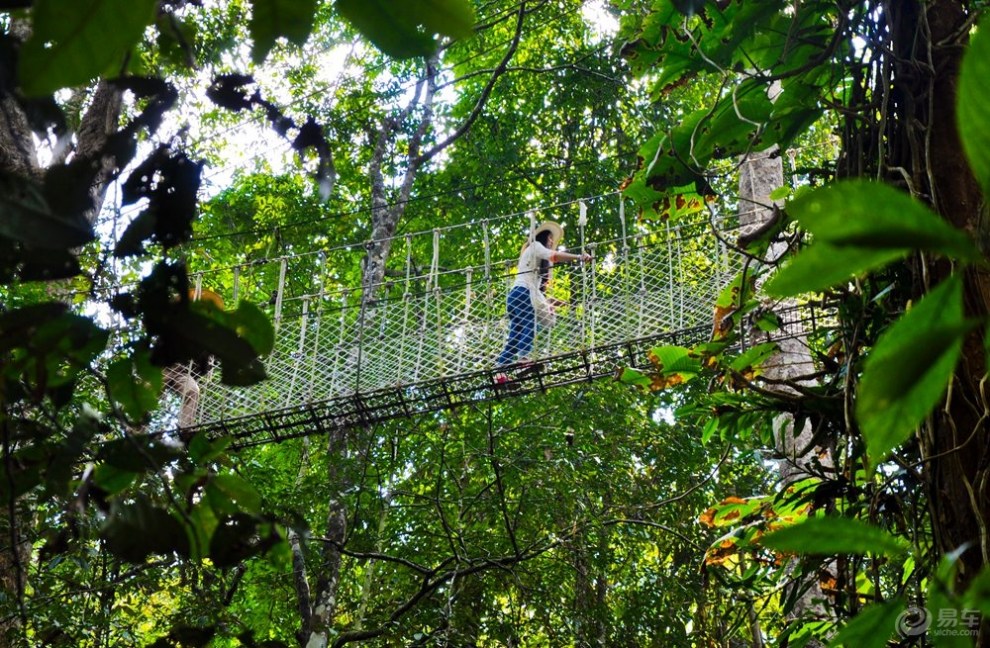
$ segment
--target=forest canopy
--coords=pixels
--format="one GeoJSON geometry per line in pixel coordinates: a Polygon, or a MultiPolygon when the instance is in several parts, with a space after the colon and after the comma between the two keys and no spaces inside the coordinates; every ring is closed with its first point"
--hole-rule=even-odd
{"type": "MultiPolygon", "coordinates": [[[[0,646],[657,646],[990,646],[990,439],[987,427],[987,193],[990,189],[990,48],[984,3],[973,0],[840,1],[654,0],[363,0],[18,0],[0,3],[0,501],[0,646]],[[531,225],[544,215],[566,223],[565,249],[593,252],[591,263],[556,278],[562,318],[588,317],[575,353],[588,372],[554,387],[545,357],[527,390],[477,389],[484,396],[453,402],[448,391],[469,375],[450,370],[440,379],[447,401],[426,411],[350,420],[301,419],[281,438],[273,414],[289,397],[275,374],[290,317],[309,340],[333,337],[306,317],[337,307],[341,348],[349,311],[383,358],[398,342],[386,338],[382,304],[409,309],[410,295],[474,294],[504,328],[504,285],[531,225]],[[590,346],[613,281],[636,294],[652,281],[700,327],[643,332],[644,313],[621,301],[610,317],[628,319],[629,339],[611,355],[590,346]],[[271,407],[248,418],[271,438],[249,444],[188,414],[215,383],[233,401],[255,389],[271,407]],[[629,241],[664,252],[652,266],[629,241]],[[687,313],[685,296],[703,296],[701,315],[687,313]]],[[[340,361],[357,371],[375,362],[360,351],[340,361]]],[[[425,382],[395,392],[425,398],[425,382]]],[[[369,407],[358,378],[352,401],[369,407]]],[[[493,366],[470,374],[490,382],[493,366]]]]}

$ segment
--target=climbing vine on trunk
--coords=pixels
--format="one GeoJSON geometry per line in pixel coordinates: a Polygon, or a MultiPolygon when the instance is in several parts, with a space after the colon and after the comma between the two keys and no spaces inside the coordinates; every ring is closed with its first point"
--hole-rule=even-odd
{"type": "MultiPolygon", "coordinates": [[[[625,54],[659,97],[700,76],[720,79],[720,90],[701,108],[642,146],[640,167],[626,190],[651,217],[669,193],[710,194],[721,182],[716,170],[759,149],[795,150],[791,181],[772,193],[779,215],[756,235],[739,237],[738,252],[751,258],[747,273],[720,306],[714,342],[689,351],[661,350],[658,359],[683,353],[702,358],[692,376],[709,376],[715,389],[680,412],[704,426],[706,437],[730,438],[744,446],[767,441],[776,417],[785,414],[812,428],[813,443],[833,454],[827,463],[813,453],[805,465],[808,480],[760,498],[728,498],[702,518],[704,524],[736,532],[711,550],[707,563],[740,591],[756,575],[766,601],[780,583],[816,577],[832,616],[806,616],[780,630],[793,641],[832,640],[832,645],[883,645],[892,635],[945,637],[931,619],[955,619],[953,635],[980,646],[990,641],[977,610],[986,610],[990,485],[984,333],[990,313],[984,231],[987,182],[984,73],[988,42],[980,27],[983,10],[980,4],[941,0],[934,2],[687,3],[691,7],[659,3],[648,16],[627,16],[625,54]],[[774,311],[792,297],[821,304],[838,318],[805,332],[815,369],[797,380],[773,381],[760,364],[741,359],[738,343],[783,326],[774,311]],[[829,126],[839,155],[823,167],[825,149],[809,155],[804,148],[829,126]],[[778,551],[802,554],[798,570],[781,570],[766,562],[778,551]],[[789,245],[792,253],[766,263],[766,249],[789,245]],[[760,291],[751,278],[770,276],[760,291]],[[890,563],[880,555],[909,557],[890,563]]],[[[662,385],[671,368],[658,363],[653,377],[627,374],[629,382],[662,385]]],[[[787,611],[797,598],[781,600],[787,611]]]]}

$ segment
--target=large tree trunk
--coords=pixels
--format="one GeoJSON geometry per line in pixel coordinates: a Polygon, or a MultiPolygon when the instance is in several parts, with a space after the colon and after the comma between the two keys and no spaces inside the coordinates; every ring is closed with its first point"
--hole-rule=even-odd
{"type": "MultiPolygon", "coordinates": [[[[19,645],[23,616],[18,610],[27,584],[27,572],[31,558],[31,540],[25,537],[23,530],[30,527],[30,494],[15,501],[2,501],[3,511],[0,526],[0,597],[6,600],[0,625],[0,647],[19,645]]],[[[14,96],[0,92],[0,174],[36,180],[46,171],[40,164],[34,136],[26,114],[14,96]]],[[[95,155],[102,149],[109,135],[117,131],[121,107],[121,92],[104,81],[100,81],[86,112],[79,121],[80,127],[74,138],[76,155],[95,155]]],[[[107,186],[113,171],[105,162],[91,187],[92,207],[87,215],[91,223],[95,222],[102,206],[107,186]]],[[[8,24],[7,34],[23,42],[29,35],[29,22],[14,19],[8,24]]],[[[8,461],[11,451],[8,426],[4,425],[3,461],[8,461]]],[[[56,155],[52,163],[59,164],[64,160],[65,155],[56,155]]],[[[64,142],[71,134],[62,137],[64,142]]]]}
{"type": "MultiPolygon", "coordinates": [[[[984,196],[963,155],[955,117],[960,63],[968,40],[967,3],[950,0],[933,0],[925,8],[910,2],[889,5],[896,60],[905,62],[895,68],[895,84],[910,98],[896,105],[898,128],[890,134],[899,158],[893,158],[887,166],[909,168],[916,195],[931,202],[936,211],[955,226],[972,234],[986,231],[984,196]]],[[[920,435],[935,540],[941,553],[946,554],[968,545],[958,562],[957,586],[965,587],[983,566],[990,565],[990,448],[985,411],[988,396],[981,384],[986,372],[981,334],[977,332],[967,338],[946,407],[938,409],[920,435]]],[[[965,302],[968,317],[985,317],[990,311],[990,276],[983,270],[971,270],[965,278],[965,302]]],[[[926,273],[919,273],[916,295],[929,286],[919,285],[927,273],[932,285],[949,273],[947,265],[926,258],[926,273]]],[[[990,645],[990,637],[982,636],[979,645],[990,645]]]]}
{"type": "MultiPolygon", "coordinates": [[[[321,551],[320,567],[312,587],[305,563],[306,548],[301,537],[294,531],[290,531],[288,537],[293,558],[293,568],[297,602],[301,623],[297,637],[302,648],[324,648],[328,646],[335,617],[342,559],[341,549],[346,541],[347,524],[345,503],[342,498],[347,489],[346,477],[344,473],[347,445],[344,431],[337,429],[329,434],[327,451],[329,456],[327,477],[332,493],[329,499],[324,542],[321,551]]],[[[296,483],[301,481],[303,474],[301,470],[296,483]]]]}
{"type": "MultiPolygon", "coordinates": [[[[743,234],[757,230],[766,225],[774,214],[770,193],[784,184],[783,164],[779,149],[774,148],[748,155],[740,167],[739,192],[739,216],[743,234]]],[[[816,446],[811,423],[806,420],[800,430],[795,430],[795,418],[789,414],[780,414],[774,422],[775,441],[781,485],[786,486],[806,477],[822,475],[823,471],[832,471],[833,465],[830,452],[816,446]]],[[[803,329],[799,321],[788,325],[783,339],[777,340],[779,351],[763,365],[764,376],[777,382],[770,390],[786,395],[796,395],[797,391],[786,384],[807,385],[814,370],[803,329]]],[[[817,578],[805,577],[790,585],[803,592],[798,598],[790,614],[794,618],[810,617],[825,618],[829,616],[824,601],[825,597],[817,578]]],[[[768,252],[767,262],[775,262],[787,251],[783,244],[773,243],[768,252]]],[[[793,300],[785,300],[779,307],[786,309],[797,305],[793,300]]],[[[761,632],[757,621],[751,624],[754,633],[761,632]]],[[[812,641],[809,646],[820,646],[820,642],[812,641]]]]}
{"type": "Polygon", "coordinates": [[[89,194],[93,205],[87,215],[90,224],[95,224],[104,203],[107,189],[115,171],[112,160],[101,153],[109,137],[118,131],[122,104],[122,93],[115,87],[102,79],[98,84],[87,111],[82,117],[77,135],[76,155],[83,157],[101,157],[96,177],[91,185],[89,194]]]}
{"type": "Polygon", "coordinates": [[[0,648],[20,646],[23,623],[27,621],[21,607],[27,582],[27,575],[31,559],[31,541],[25,534],[25,529],[30,527],[26,524],[31,518],[26,499],[22,498],[12,502],[6,500],[0,518],[0,595],[6,599],[0,610],[0,648]]]}

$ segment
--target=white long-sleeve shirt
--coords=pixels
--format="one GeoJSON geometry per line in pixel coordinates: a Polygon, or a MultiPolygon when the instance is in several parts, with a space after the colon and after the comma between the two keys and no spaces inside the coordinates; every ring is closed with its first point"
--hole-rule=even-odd
{"type": "Polygon", "coordinates": [[[538,307],[539,302],[546,302],[546,297],[540,289],[540,282],[539,268],[541,260],[553,261],[554,251],[549,249],[538,241],[534,241],[525,246],[521,253],[518,261],[516,278],[513,287],[524,287],[529,291],[534,307],[538,307]]]}

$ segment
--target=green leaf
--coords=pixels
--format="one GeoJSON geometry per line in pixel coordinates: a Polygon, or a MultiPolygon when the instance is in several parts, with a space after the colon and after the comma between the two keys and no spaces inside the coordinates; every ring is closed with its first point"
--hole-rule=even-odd
{"type": "Polygon", "coordinates": [[[905,542],[883,530],[852,518],[830,516],[813,518],[768,534],[759,539],[761,545],[780,551],[820,555],[847,554],[881,554],[896,556],[906,551],[908,547],[905,542]]]}
{"type": "Polygon", "coordinates": [[[720,310],[733,310],[742,308],[752,299],[756,283],[757,273],[753,270],[739,272],[720,292],[715,303],[716,308],[720,310]]]}
{"type": "Polygon", "coordinates": [[[107,548],[120,559],[134,563],[140,563],[152,553],[165,554],[176,553],[183,556],[189,556],[189,545],[187,536],[182,524],[167,511],[156,507],[145,496],[138,496],[133,503],[115,507],[102,531],[102,535],[107,543],[107,548]]]}
{"type": "Polygon", "coordinates": [[[139,473],[120,469],[108,464],[97,466],[93,473],[93,482],[97,484],[101,489],[112,495],[118,494],[132,485],[138,477],[139,473]]]}
{"type": "Polygon", "coordinates": [[[638,387],[648,391],[652,383],[651,378],[644,373],[638,370],[630,368],[623,368],[619,374],[618,379],[621,383],[638,387]]]}
{"type": "Polygon", "coordinates": [[[985,617],[990,618],[990,567],[984,567],[972,581],[964,596],[964,608],[979,610],[985,617]]]}
{"type": "Polygon", "coordinates": [[[178,458],[180,454],[179,450],[173,446],[156,441],[145,436],[133,436],[104,443],[98,453],[98,460],[123,471],[142,472],[156,470],[178,458]]]}
{"type": "Polygon", "coordinates": [[[457,38],[471,35],[474,23],[474,13],[470,4],[464,0],[406,0],[400,3],[389,0],[336,0],[336,9],[365,36],[385,53],[400,58],[426,56],[435,50],[433,34],[438,33],[457,38]]]}
{"type": "Polygon", "coordinates": [[[816,240],[840,247],[850,247],[877,250],[921,250],[941,253],[950,257],[974,261],[982,260],[982,255],[966,234],[950,225],[927,207],[907,194],[888,185],[860,180],[852,180],[834,183],[820,189],[803,194],[788,203],[787,210],[816,240]]]}
{"type": "Polygon", "coordinates": [[[279,37],[284,37],[289,41],[300,46],[304,45],[312,29],[314,16],[317,5],[316,0],[252,0],[252,16],[248,27],[253,40],[252,57],[256,64],[261,64],[279,37]]]}
{"type": "Polygon", "coordinates": [[[107,371],[108,388],[111,398],[120,405],[130,420],[134,422],[140,422],[151,412],[157,408],[163,387],[162,369],[151,364],[150,356],[147,350],[138,350],[130,357],[121,359],[111,364],[107,371]]]}
{"type": "Polygon", "coordinates": [[[392,3],[396,4],[407,4],[414,8],[414,14],[419,17],[427,31],[446,35],[455,38],[462,38],[470,36],[473,32],[476,18],[472,4],[466,0],[413,0],[407,3],[392,3]]]}
{"type": "Polygon", "coordinates": [[[657,370],[667,374],[687,374],[694,375],[701,371],[701,358],[697,353],[687,348],[676,346],[663,346],[651,348],[650,357],[657,370]]]}
{"type": "Polygon", "coordinates": [[[958,131],[966,154],[976,179],[980,182],[985,195],[990,195],[990,89],[985,81],[990,77],[990,37],[987,33],[990,29],[990,20],[984,18],[977,28],[961,66],[959,81],[957,115],[958,131]]]}
{"type": "Polygon", "coordinates": [[[964,319],[962,279],[957,275],[943,282],[894,323],[879,339],[867,360],[857,394],[856,416],[866,443],[868,460],[874,467],[885,458],[891,450],[909,437],[938,403],[946,389],[960,354],[964,334],[974,326],[964,319]]]}
{"type": "Polygon", "coordinates": [[[261,496],[250,483],[235,474],[216,475],[207,486],[206,492],[212,507],[220,514],[248,513],[257,514],[261,512],[261,496]]]}
{"type": "Polygon", "coordinates": [[[983,257],[967,235],[951,226],[922,204],[904,193],[886,185],[857,180],[835,183],[821,189],[801,194],[788,204],[788,211],[803,227],[814,235],[815,241],[767,283],[766,290],[769,294],[783,297],[822,290],[855,276],[881,267],[915,250],[921,250],[940,253],[950,257],[973,261],[980,261],[983,257]]]}
{"type": "Polygon", "coordinates": [[[34,182],[4,174],[0,176],[0,208],[4,216],[0,220],[0,236],[22,243],[30,247],[46,250],[58,250],[78,247],[92,240],[95,235],[90,225],[80,213],[58,213],[52,210],[44,196],[41,187],[34,182]]]}
{"type": "Polygon", "coordinates": [[[777,188],[772,191],[769,195],[770,200],[775,201],[783,200],[792,194],[792,190],[790,186],[785,185],[777,188]]]}
{"type": "Polygon", "coordinates": [[[272,351],[275,341],[275,334],[274,329],[267,315],[258,307],[252,303],[242,300],[235,311],[229,314],[231,326],[239,337],[248,341],[259,356],[267,355],[272,351]]]}
{"type": "MultiPolygon", "coordinates": [[[[711,507],[701,514],[699,521],[706,526],[716,528],[739,526],[741,522],[749,522],[748,518],[761,511],[767,503],[767,497],[758,497],[746,498],[730,497],[711,507]]],[[[718,539],[713,546],[717,546],[722,540],[718,539]]]]}
{"type": "Polygon", "coordinates": [[[884,266],[908,253],[908,249],[878,249],[851,247],[838,247],[822,242],[816,242],[801,252],[766,283],[765,290],[771,296],[786,297],[808,292],[818,292],[870,271],[884,266]]]}
{"type": "Polygon", "coordinates": [[[754,324],[762,331],[767,332],[771,332],[781,329],[782,323],[778,315],[771,311],[764,311],[757,314],[754,318],[754,324]]]}
{"type": "Polygon", "coordinates": [[[22,49],[19,65],[19,76],[24,93],[30,95],[49,94],[60,88],[84,84],[100,74],[116,75],[113,65],[123,63],[124,55],[141,37],[146,26],[153,21],[158,0],[76,0],[70,3],[59,0],[36,0],[33,10],[32,34],[22,49]]]}
{"type": "Polygon", "coordinates": [[[841,645],[850,648],[884,648],[897,626],[898,619],[906,604],[903,599],[899,598],[885,603],[871,605],[867,607],[849,621],[829,642],[829,648],[836,648],[841,645]]]}
{"type": "Polygon", "coordinates": [[[964,552],[976,550],[966,543],[954,551],[944,555],[940,561],[934,576],[929,578],[928,597],[926,605],[927,621],[913,629],[912,635],[920,635],[925,629],[933,645],[939,648],[972,648],[973,644],[972,638],[976,636],[980,627],[981,619],[978,609],[960,609],[960,597],[956,587],[960,559],[964,552]]]}
{"type": "Polygon", "coordinates": [[[211,538],[209,552],[210,558],[217,567],[225,567],[234,565],[252,556],[259,554],[280,543],[282,539],[275,525],[263,522],[244,514],[236,514],[221,520],[211,538]]]}
{"type": "MultiPolygon", "coordinates": [[[[195,302],[186,310],[179,310],[171,314],[169,322],[170,333],[183,345],[208,352],[221,360],[222,380],[225,384],[244,386],[257,383],[266,377],[264,369],[257,357],[258,353],[253,345],[265,346],[265,340],[273,339],[273,333],[250,331],[251,322],[256,318],[251,314],[244,320],[236,313],[226,313],[205,302],[195,302]],[[240,336],[237,331],[239,326],[243,332],[252,336],[250,340],[240,336]]],[[[272,326],[265,318],[264,327],[269,330],[272,326]]]]}
{"type": "Polygon", "coordinates": [[[205,432],[198,432],[189,443],[188,450],[190,458],[195,464],[202,465],[211,463],[223,454],[227,447],[229,447],[233,441],[233,437],[224,437],[215,441],[211,441],[207,436],[205,432]]]}
{"type": "Polygon", "coordinates": [[[761,365],[776,354],[778,350],[778,344],[773,342],[767,342],[751,347],[730,362],[729,368],[735,371],[745,373],[749,373],[761,365]]]}
{"type": "Polygon", "coordinates": [[[188,518],[190,523],[187,529],[191,549],[190,554],[195,559],[200,559],[208,556],[209,552],[210,540],[219,522],[219,518],[207,498],[196,503],[189,514],[188,518]]]}
{"type": "Polygon", "coordinates": [[[216,626],[201,627],[189,626],[180,624],[173,627],[168,634],[168,638],[176,642],[184,648],[203,648],[208,645],[216,634],[217,630],[216,626]]]}
{"type": "Polygon", "coordinates": [[[703,8],[707,0],[673,0],[673,4],[678,11],[687,16],[692,16],[703,8]]]}

